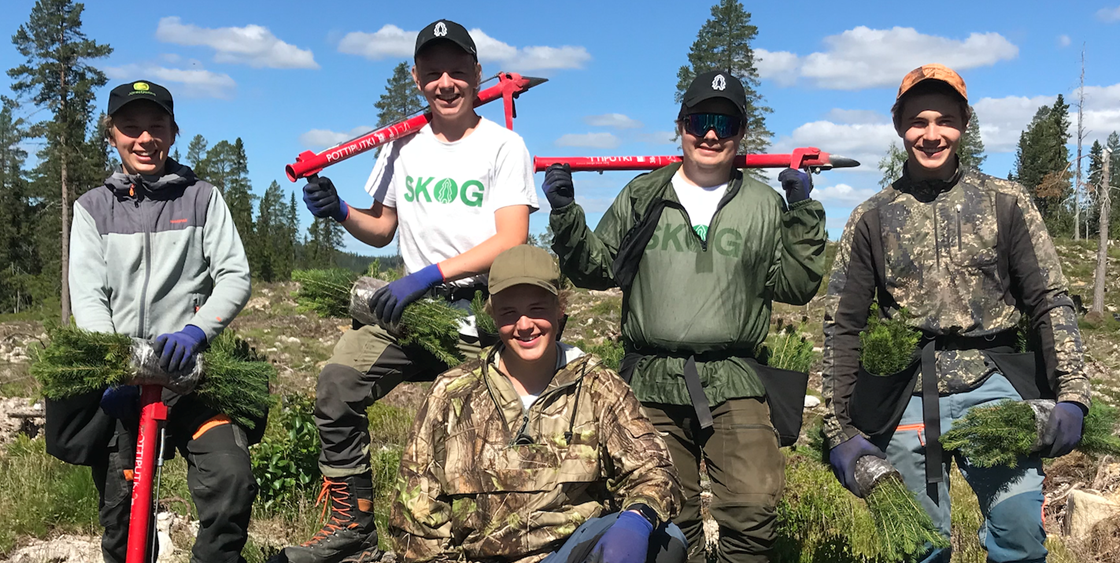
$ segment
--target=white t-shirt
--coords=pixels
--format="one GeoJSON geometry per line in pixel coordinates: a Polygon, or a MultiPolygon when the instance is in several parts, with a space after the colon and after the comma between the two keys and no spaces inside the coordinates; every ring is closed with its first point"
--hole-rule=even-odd
{"type": "Polygon", "coordinates": [[[690,184],[682,176],[680,170],[672,177],[672,185],[681,203],[687,212],[694,231],[699,235],[702,240],[706,240],[707,229],[728,187],[727,183],[711,187],[701,187],[690,184]]]}
{"type": "MultiPolygon", "coordinates": [[[[414,135],[391,142],[384,147],[365,186],[366,191],[385,206],[395,208],[398,218],[399,248],[408,274],[428,266],[464,253],[496,234],[494,212],[500,208],[517,205],[528,205],[531,213],[538,208],[531,158],[522,137],[482,117],[475,129],[467,136],[455,142],[444,142],[437,139],[429,123],[414,135]]],[[[453,282],[463,286],[486,282],[486,275],[482,275],[453,282]]]]}
{"type": "MultiPolygon", "coordinates": [[[[556,371],[561,370],[570,363],[583,356],[584,352],[578,348],[562,342],[557,342],[558,350],[556,365],[556,371]]],[[[534,402],[539,398],[539,394],[527,394],[520,397],[526,412],[534,402]]],[[[494,369],[498,369],[500,358],[496,354],[491,362],[494,369]]]]}

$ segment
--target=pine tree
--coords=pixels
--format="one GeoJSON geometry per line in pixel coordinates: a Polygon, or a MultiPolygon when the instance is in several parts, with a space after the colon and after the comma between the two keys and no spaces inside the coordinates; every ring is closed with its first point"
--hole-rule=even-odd
{"type": "Polygon", "coordinates": [[[60,215],[56,225],[40,225],[43,231],[51,231],[53,240],[61,240],[58,274],[62,324],[70,323],[68,272],[70,209],[75,189],[71,174],[81,158],[82,146],[86,141],[86,131],[91,119],[96,88],[106,84],[107,78],[101,71],[88,65],[86,61],[108,56],[113,48],[87,39],[82,29],[81,15],[85,5],[67,0],[38,0],[33,7],[27,23],[19,27],[11,39],[18,52],[26,59],[25,63],[9,70],[8,74],[14,81],[10,87],[17,95],[29,97],[34,105],[49,109],[53,118],[36,124],[32,129],[32,134],[46,137],[46,146],[39,153],[42,183],[57,186],[59,197],[49,196],[51,201],[57,201],[60,215]]]}
{"type": "Polygon", "coordinates": [[[1069,108],[1061,94],[1053,105],[1040,107],[1029,126],[1021,135],[1016,155],[1013,178],[1024,185],[1033,195],[1034,203],[1039,210],[1051,235],[1067,235],[1072,233],[1072,211],[1070,204],[1072,189],[1068,146],[1070,121],[1068,115],[1069,108]]]}
{"type": "Polygon", "coordinates": [[[278,182],[273,181],[267,189],[259,204],[254,237],[258,245],[254,271],[261,280],[268,282],[289,279],[293,268],[291,257],[291,241],[288,223],[288,207],[283,201],[283,192],[278,182]]]}
{"type": "Polygon", "coordinates": [[[23,168],[27,153],[19,145],[27,135],[23,120],[14,118],[12,108],[6,105],[0,112],[0,312],[17,312],[28,307],[32,301],[29,287],[36,272],[34,246],[28,243],[33,222],[32,209],[28,197],[28,183],[23,168]]]}
{"type": "Polygon", "coordinates": [[[385,91],[374,105],[378,112],[378,127],[383,127],[403,120],[420,111],[424,108],[423,100],[412,77],[408,62],[400,62],[393,70],[391,77],[387,80],[385,91]]]}
{"type": "Polygon", "coordinates": [[[984,146],[982,141],[978,116],[974,108],[970,106],[969,108],[971,116],[969,123],[960,140],[957,151],[960,161],[960,165],[965,168],[979,170],[987,158],[984,154],[984,146]]]}
{"type": "MultiPolygon", "coordinates": [[[[689,65],[680,66],[675,101],[680,103],[686,90],[697,74],[713,70],[724,70],[737,77],[744,85],[747,100],[746,134],[740,146],[740,153],[761,153],[769,144],[772,132],[767,129],[765,118],[772,109],[762,105],[762,97],[757,90],[760,83],[751,44],[757,35],[757,27],[750,24],[751,15],[738,0],[722,0],[711,8],[711,17],[702,26],[688,54],[689,65]]],[[[761,172],[755,169],[745,171],[756,177],[761,177],[761,172]]]]}
{"type": "Polygon", "coordinates": [[[207,154],[207,141],[202,135],[196,134],[191,140],[188,146],[184,164],[188,165],[198,177],[213,182],[205,167],[205,162],[207,154]]]}
{"type": "Polygon", "coordinates": [[[878,168],[883,174],[879,182],[880,188],[885,188],[891,185],[902,176],[905,164],[908,158],[907,152],[900,147],[893,141],[887,151],[886,155],[879,161],[878,168]]]}

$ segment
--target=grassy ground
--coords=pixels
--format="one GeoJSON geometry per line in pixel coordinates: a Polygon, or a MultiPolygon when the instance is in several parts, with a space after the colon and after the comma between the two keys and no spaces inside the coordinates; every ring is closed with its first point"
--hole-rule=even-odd
{"type": "MultiPolygon", "coordinates": [[[[0,561],[27,538],[44,538],[66,533],[97,535],[96,496],[87,469],[67,466],[45,454],[41,441],[23,438],[0,453],[0,561]]],[[[255,284],[253,299],[232,326],[277,366],[280,374],[273,392],[279,396],[307,397],[314,392],[314,381],[340,335],[350,326],[347,319],[319,319],[300,313],[291,297],[293,284],[255,284]]],[[[787,518],[809,536],[786,533],[779,545],[782,561],[854,561],[852,553],[872,553],[870,523],[860,517],[840,534],[829,522],[857,510],[859,501],[846,494],[815,460],[791,459],[787,479],[787,518]],[[810,501],[822,512],[812,513],[810,501]]],[[[271,503],[257,502],[251,526],[251,540],[244,553],[249,562],[261,562],[282,546],[307,540],[321,524],[322,507],[315,504],[320,482],[313,463],[304,463],[288,476],[300,482],[284,499],[271,503]]],[[[376,510],[380,529],[384,529],[399,458],[414,412],[426,389],[423,385],[404,384],[369,410],[373,438],[377,495],[376,510]]],[[[616,292],[574,292],[564,339],[606,356],[618,357],[620,295],[616,292]]],[[[1100,323],[1083,325],[1088,357],[1105,367],[1092,375],[1100,397],[1120,402],[1120,388],[1114,375],[1120,368],[1120,324],[1108,315],[1100,323]]],[[[958,473],[952,482],[954,562],[981,563],[985,556],[974,531],[981,521],[975,498],[958,473]]],[[[1073,291],[1091,297],[1091,268],[1087,264],[1096,255],[1093,244],[1057,241],[1073,291]]],[[[313,428],[299,428],[281,415],[283,408],[274,408],[266,436],[290,458],[299,458],[300,444],[317,441],[313,428]]],[[[161,505],[182,514],[192,514],[184,461],[178,457],[165,465],[161,505]]],[[[804,307],[775,304],[774,316],[786,324],[819,327],[827,278],[818,297],[804,307]]],[[[34,396],[38,390],[22,365],[0,365],[0,396],[34,396]]],[[[24,313],[18,319],[0,316],[0,340],[15,333],[35,338],[50,315],[24,313]]],[[[1074,550],[1055,540],[1050,561],[1069,563],[1082,561],[1074,550]]],[[[182,526],[172,532],[178,546],[189,548],[192,538],[182,526]]],[[[1120,313],[1120,291],[1109,291],[1105,303],[1120,313]]],[[[811,370],[810,393],[820,387],[819,364],[811,370]]],[[[824,343],[819,328],[807,331],[817,347],[824,343]]],[[[806,428],[821,413],[807,410],[806,428]]],[[[1110,268],[1110,280],[1120,280],[1120,269],[1110,268]]],[[[1066,476],[1064,465],[1052,470],[1066,476]]],[[[829,245],[827,252],[831,258],[836,245],[829,245]]],[[[1111,251],[1120,263],[1120,249],[1111,251]]]]}

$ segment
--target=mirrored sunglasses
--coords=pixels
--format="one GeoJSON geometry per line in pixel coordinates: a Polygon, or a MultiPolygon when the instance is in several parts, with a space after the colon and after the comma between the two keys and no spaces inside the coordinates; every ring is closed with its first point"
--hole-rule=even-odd
{"type": "Polygon", "coordinates": [[[738,117],[724,114],[705,113],[687,114],[683,119],[685,132],[698,137],[704,137],[709,130],[714,130],[720,140],[736,136],[740,131],[742,124],[742,119],[738,117]]]}

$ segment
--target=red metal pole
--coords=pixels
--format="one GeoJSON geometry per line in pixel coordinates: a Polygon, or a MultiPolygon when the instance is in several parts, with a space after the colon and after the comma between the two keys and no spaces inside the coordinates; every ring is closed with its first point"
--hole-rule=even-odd
{"type": "MultiPolygon", "coordinates": [[[[284,167],[289,181],[294,181],[319,173],[326,167],[375,148],[390,141],[415,133],[430,121],[431,116],[428,112],[395,124],[384,127],[318,153],[306,151],[297,156],[296,162],[284,167]]],[[[474,103],[477,107],[498,99],[503,99],[507,128],[513,129],[513,119],[516,115],[513,99],[523,92],[546,81],[544,78],[524,77],[516,73],[499,73],[499,84],[480,91],[474,103]]]]}
{"type": "Polygon", "coordinates": [[[140,422],[136,451],[126,563],[146,563],[149,556],[150,538],[153,503],[153,481],[160,448],[160,427],[166,421],[168,412],[167,407],[162,401],[162,385],[144,385],[141,390],[140,403],[141,407],[140,422]]]}
{"type": "MultiPolygon", "coordinates": [[[[682,156],[613,156],[609,157],[534,157],[535,172],[543,171],[553,164],[568,164],[573,171],[654,170],[683,160],[682,156]]],[[[758,154],[738,155],[735,160],[735,168],[819,168],[826,169],[859,166],[858,162],[851,159],[830,155],[815,148],[798,148],[790,154],[758,154]]]]}

